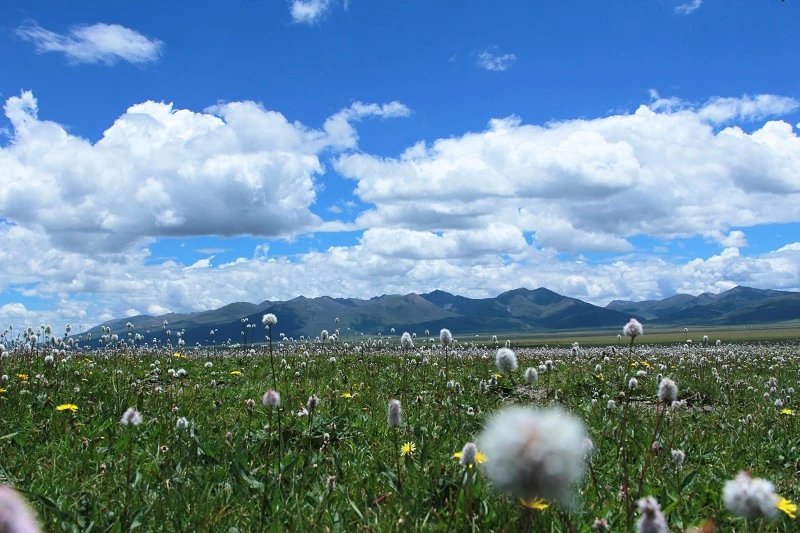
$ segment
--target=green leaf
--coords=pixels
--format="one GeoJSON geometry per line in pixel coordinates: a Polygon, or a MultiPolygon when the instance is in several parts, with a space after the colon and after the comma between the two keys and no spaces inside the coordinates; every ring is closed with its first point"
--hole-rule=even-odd
{"type": "Polygon", "coordinates": [[[696,469],[685,476],[681,484],[681,491],[685,490],[695,479],[696,478],[698,473],[696,469]]]}

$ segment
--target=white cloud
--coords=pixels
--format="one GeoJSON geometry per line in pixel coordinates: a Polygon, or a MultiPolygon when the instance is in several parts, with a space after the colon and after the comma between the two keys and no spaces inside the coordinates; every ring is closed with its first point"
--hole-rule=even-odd
{"type": "Polygon", "coordinates": [[[699,8],[702,4],[703,0],[690,0],[675,7],[674,11],[676,14],[687,15],[691,14],[699,8]]]}
{"type": "MultiPolygon", "coordinates": [[[[34,95],[26,92],[5,102],[14,135],[0,151],[0,213],[12,222],[0,222],[0,289],[8,303],[0,311],[0,323],[95,323],[111,317],[211,309],[237,300],[258,301],[322,295],[360,297],[441,289],[470,296],[489,296],[511,288],[543,286],[602,305],[614,298],[655,298],[682,292],[720,291],[738,285],[800,290],[800,244],[791,243],[765,255],[742,255],[748,226],[800,220],[800,140],[789,123],[769,120],[748,133],[734,124],[721,129],[718,124],[777,112],[797,104],[774,105],[776,98],[747,97],[723,106],[730,111],[709,113],[708,106],[660,99],[629,114],[535,125],[513,118],[493,120],[485,130],[412,145],[395,158],[356,152],[357,134],[352,124],[361,118],[407,116],[410,111],[401,104],[352,104],[324,122],[322,128],[311,128],[252,102],[231,102],[198,113],[151,101],[132,106],[94,143],[71,134],[63,126],[38,118],[34,95]],[[286,256],[271,254],[268,241],[256,246],[251,257],[222,263],[208,256],[188,266],[173,260],[154,262],[146,245],[161,236],[247,233],[273,237],[308,231],[360,229],[365,230],[356,244],[286,256]],[[357,198],[369,206],[352,225],[336,220],[322,223],[311,211],[324,158],[331,153],[337,169],[354,181],[357,198]],[[724,251],[677,264],[635,249],[629,238],[639,234],[666,240],[679,236],[701,236],[722,245],[724,251]],[[559,252],[594,250],[624,253],[611,263],[565,259],[559,252]],[[51,303],[51,310],[39,313],[8,296],[23,294],[51,303]]],[[[205,251],[209,256],[225,246],[224,239],[205,251]]]]}
{"type": "Polygon", "coordinates": [[[217,105],[201,113],[174,108],[172,104],[148,101],[131,107],[94,143],[69,133],[62,125],[38,119],[36,100],[30,91],[6,100],[5,111],[14,129],[10,144],[0,148],[0,212],[15,223],[43,228],[57,246],[118,251],[141,239],[170,235],[287,235],[316,228],[321,220],[309,210],[316,198],[315,177],[324,171],[320,153],[357,147],[357,133],[349,122],[370,116],[390,117],[407,115],[408,109],[397,101],[384,105],[356,103],[326,120],[323,129],[312,129],[252,102],[234,102],[217,105]]]}
{"type": "Polygon", "coordinates": [[[792,252],[800,252],[800,242],[795,242],[786,245],[780,248],[773,253],[792,252]]]}
{"type": "Polygon", "coordinates": [[[328,12],[333,3],[333,0],[292,0],[290,8],[290,12],[294,21],[298,23],[312,24],[318,21],[328,12]]]}
{"type": "Polygon", "coordinates": [[[385,293],[426,292],[437,288],[472,297],[492,296],[502,291],[523,286],[532,288],[541,286],[602,305],[615,298],[636,299],[664,297],[677,292],[696,294],[707,291],[716,292],[740,285],[791,290],[800,290],[800,247],[796,242],[773,252],[744,257],[737,248],[727,248],[719,254],[678,263],[647,256],[623,256],[609,263],[564,260],[554,251],[526,244],[513,227],[498,226],[479,232],[434,233],[383,229],[366,231],[357,244],[287,257],[266,258],[264,253],[218,265],[202,263],[191,269],[172,261],[150,264],[146,250],[133,250],[125,254],[88,254],[54,248],[43,233],[7,225],[0,227],[0,281],[0,291],[30,283],[35,296],[52,302],[52,310],[41,314],[15,304],[0,311],[0,324],[24,325],[51,322],[60,327],[67,322],[95,324],[104,319],[142,313],[186,312],[215,308],[234,301],[284,300],[299,296],[369,297],[385,293]]]}
{"type": "Polygon", "coordinates": [[[745,233],[740,230],[734,230],[723,236],[719,240],[721,245],[726,248],[742,248],[748,245],[745,233]]]}
{"type": "Polygon", "coordinates": [[[645,235],[668,239],[698,235],[722,239],[735,227],[800,220],[800,139],[789,123],[771,120],[749,133],[734,125],[718,130],[717,121],[748,119],[797,109],[797,100],[766,95],[738,99],[715,99],[701,106],[661,99],[630,114],[620,114],[594,119],[560,121],[541,125],[525,124],[515,117],[491,120],[486,130],[414,144],[397,157],[378,157],[363,153],[345,153],[334,163],[339,171],[356,182],[356,194],[372,208],[361,214],[356,222],[361,228],[392,227],[436,232],[480,228],[494,222],[515,225],[521,233],[534,232],[538,244],[563,251],[595,250],[620,251],[630,250],[629,236],[645,235]]]}
{"type": "Polygon", "coordinates": [[[17,36],[34,44],[38,52],[61,52],[70,60],[77,63],[96,63],[113,64],[120,60],[138,64],[154,62],[160,58],[165,44],[159,40],[149,38],[129,28],[120,25],[100,23],[72,27],[67,34],[62,34],[45,29],[35,22],[31,22],[16,29],[17,36]]]}
{"type": "Polygon", "coordinates": [[[714,124],[721,124],[736,120],[751,121],[762,120],[772,116],[782,116],[797,110],[799,105],[798,101],[793,98],[767,94],[753,96],[746,96],[739,98],[725,98],[719,97],[711,99],[698,112],[700,118],[714,124]]]}
{"type": "Polygon", "coordinates": [[[491,49],[486,49],[479,53],[477,57],[477,65],[487,71],[499,72],[508,70],[516,61],[517,57],[514,53],[496,54],[491,49]]]}

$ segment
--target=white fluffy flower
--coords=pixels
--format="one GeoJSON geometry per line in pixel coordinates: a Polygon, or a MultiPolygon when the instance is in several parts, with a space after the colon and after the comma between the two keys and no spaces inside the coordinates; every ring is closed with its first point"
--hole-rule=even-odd
{"type": "Polygon", "coordinates": [[[671,378],[664,378],[659,382],[657,398],[659,402],[666,402],[670,403],[677,399],[678,389],[677,385],[671,378]]]}
{"type": "Polygon", "coordinates": [[[526,382],[532,385],[536,383],[538,379],[538,371],[532,367],[528,367],[525,372],[525,378],[526,382]]]}
{"type": "Polygon", "coordinates": [[[267,407],[271,408],[275,408],[279,406],[280,402],[280,394],[276,391],[271,389],[266,391],[262,397],[262,404],[267,407]]]}
{"type": "Polygon", "coordinates": [[[517,357],[513,350],[504,347],[497,350],[496,355],[496,365],[499,370],[506,373],[511,372],[517,369],[518,365],[517,357]]]}
{"type": "Polygon", "coordinates": [[[39,525],[33,512],[25,500],[15,491],[11,488],[4,485],[0,485],[0,531],[14,533],[38,533],[41,531],[39,525]]]}
{"type": "Polygon", "coordinates": [[[399,427],[401,423],[401,403],[398,399],[393,399],[388,402],[387,419],[387,423],[389,427],[399,427]]]}
{"type": "Polygon", "coordinates": [[[400,338],[402,348],[407,350],[410,349],[414,348],[414,343],[411,336],[408,332],[404,332],[401,336],[401,340],[400,338]]]}
{"type": "Polygon", "coordinates": [[[522,407],[509,407],[495,414],[490,420],[478,439],[479,447],[486,455],[486,473],[496,488],[526,499],[541,498],[569,504],[571,500],[571,487],[583,478],[585,451],[583,445],[586,435],[584,424],[572,415],[558,409],[541,410],[522,407]]]}
{"type": "Polygon", "coordinates": [[[184,417],[179,417],[176,422],[176,429],[180,430],[184,430],[188,428],[189,424],[188,420],[184,417]]]}
{"type": "Polygon", "coordinates": [[[671,456],[673,464],[678,467],[682,467],[685,460],[685,451],[678,449],[671,449],[671,456]]]}
{"type": "Polygon", "coordinates": [[[266,326],[271,326],[276,324],[277,323],[277,319],[276,315],[271,313],[266,313],[268,314],[264,314],[262,320],[262,324],[266,326]]]}
{"type": "Polygon", "coordinates": [[[642,515],[637,524],[637,533],[668,533],[669,529],[665,518],[661,511],[660,506],[656,500],[652,496],[648,496],[639,500],[637,503],[639,511],[642,515]]]}
{"type": "Polygon", "coordinates": [[[750,520],[763,516],[771,518],[777,515],[778,511],[776,505],[779,499],[774,490],[774,485],[769,481],[758,478],[753,478],[746,472],[742,471],[732,480],[726,481],[723,490],[723,500],[726,508],[735,515],[750,520]]]}
{"type": "Polygon", "coordinates": [[[463,446],[461,454],[459,458],[459,464],[462,466],[471,466],[475,464],[477,460],[478,450],[476,444],[472,442],[468,442],[463,446]]]}
{"type": "Polygon", "coordinates": [[[631,318],[628,323],[623,327],[623,333],[627,336],[633,338],[643,335],[643,326],[637,319],[631,318]]]}
{"type": "Polygon", "coordinates": [[[140,413],[133,407],[129,407],[124,413],[120,419],[120,423],[125,426],[138,426],[142,421],[142,417],[140,413]]]}
{"type": "Polygon", "coordinates": [[[451,333],[449,329],[443,328],[440,332],[440,341],[443,346],[447,346],[451,344],[453,339],[451,333]]]}

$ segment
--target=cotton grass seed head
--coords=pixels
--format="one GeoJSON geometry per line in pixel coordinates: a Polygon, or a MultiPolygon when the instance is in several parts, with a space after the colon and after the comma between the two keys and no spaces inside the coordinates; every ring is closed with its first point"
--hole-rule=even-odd
{"type": "Polygon", "coordinates": [[[400,401],[396,399],[391,399],[388,404],[387,415],[387,423],[389,427],[399,427],[401,423],[401,405],[400,401]]]}
{"type": "Polygon", "coordinates": [[[669,529],[665,518],[661,511],[660,506],[653,496],[649,496],[638,500],[637,505],[641,516],[637,524],[637,533],[668,533],[669,529]]]}
{"type": "Polygon", "coordinates": [[[624,326],[623,331],[624,334],[632,339],[636,338],[635,337],[643,335],[643,326],[637,319],[631,318],[628,323],[624,326]]]}
{"type": "Polygon", "coordinates": [[[280,404],[280,394],[276,391],[271,389],[266,391],[262,397],[262,401],[263,405],[269,408],[277,408],[280,404]]]}
{"type": "Polygon", "coordinates": [[[444,346],[449,346],[452,342],[453,338],[451,333],[449,329],[443,328],[440,332],[440,343],[444,346]]]}
{"type": "Polygon", "coordinates": [[[532,367],[528,367],[525,372],[525,378],[526,382],[532,385],[538,381],[538,371],[532,367]]]}
{"type": "Polygon", "coordinates": [[[672,461],[675,466],[681,468],[685,460],[685,451],[678,449],[671,449],[671,455],[672,461]]]}
{"type": "Polygon", "coordinates": [[[9,487],[4,485],[0,485],[0,531],[11,533],[36,533],[40,532],[40,527],[32,511],[26,502],[16,491],[9,487]]]}
{"type": "Polygon", "coordinates": [[[492,416],[478,440],[479,447],[486,455],[485,470],[495,488],[527,500],[538,498],[570,504],[572,500],[572,486],[583,478],[585,453],[583,443],[587,435],[583,423],[573,416],[557,408],[543,410],[516,406],[505,408],[492,416]]]}
{"type": "Polygon", "coordinates": [[[759,478],[752,478],[749,473],[742,471],[732,480],[726,481],[723,488],[723,500],[726,508],[735,515],[750,520],[761,517],[772,518],[778,514],[777,504],[779,499],[775,492],[773,483],[759,478]]]}
{"type": "Polygon", "coordinates": [[[277,319],[276,315],[271,313],[268,313],[263,315],[262,320],[262,324],[266,326],[271,326],[277,324],[277,319]]]}
{"type": "Polygon", "coordinates": [[[677,399],[678,391],[677,385],[671,378],[664,378],[659,382],[657,396],[659,402],[671,403],[677,399]]]}
{"type": "Polygon", "coordinates": [[[517,357],[513,350],[504,347],[497,350],[495,360],[497,368],[502,372],[508,373],[514,371],[518,368],[518,364],[517,357]]]}
{"type": "Polygon", "coordinates": [[[120,423],[125,426],[138,426],[142,421],[142,417],[140,413],[133,407],[129,407],[123,414],[121,418],[120,423]]]}

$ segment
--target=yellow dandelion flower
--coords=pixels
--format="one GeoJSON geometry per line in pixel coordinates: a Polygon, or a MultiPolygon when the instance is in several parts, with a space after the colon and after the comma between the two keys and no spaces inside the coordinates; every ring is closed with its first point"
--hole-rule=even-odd
{"type": "Polygon", "coordinates": [[[234,370],[230,372],[230,375],[237,376],[243,375],[241,374],[243,373],[239,370],[234,370]]]}
{"type": "Polygon", "coordinates": [[[7,392],[7,389],[3,388],[0,388],[0,393],[3,393],[7,392]]]}
{"type": "Polygon", "coordinates": [[[415,443],[411,442],[405,442],[401,447],[400,452],[401,456],[409,456],[413,454],[416,450],[416,446],[415,443]]]}
{"type": "Polygon", "coordinates": [[[648,362],[646,361],[642,361],[641,360],[640,365],[646,368],[650,368],[651,366],[652,365],[648,362]]]}
{"type": "Polygon", "coordinates": [[[795,411],[791,409],[787,408],[785,408],[780,411],[781,414],[791,416],[795,415],[795,411]]]}
{"type": "Polygon", "coordinates": [[[525,507],[531,509],[538,511],[543,511],[547,509],[549,505],[546,501],[540,498],[536,498],[530,499],[519,498],[520,503],[525,507]]]}
{"type": "Polygon", "coordinates": [[[342,399],[343,398],[353,398],[354,395],[351,392],[347,391],[346,391],[341,394],[342,399]]]}
{"type": "Polygon", "coordinates": [[[780,497],[776,505],[778,509],[786,514],[792,519],[797,519],[797,514],[798,506],[790,501],[783,497],[780,497]]]}
{"type": "Polygon", "coordinates": [[[66,403],[64,404],[58,405],[56,408],[57,411],[70,411],[74,413],[78,410],[78,406],[76,404],[66,403]]]}
{"type": "Polygon", "coordinates": [[[20,380],[25,381],[29,379],[29,375],[24,373],[19,373],[15,376],[20,380]]]}

